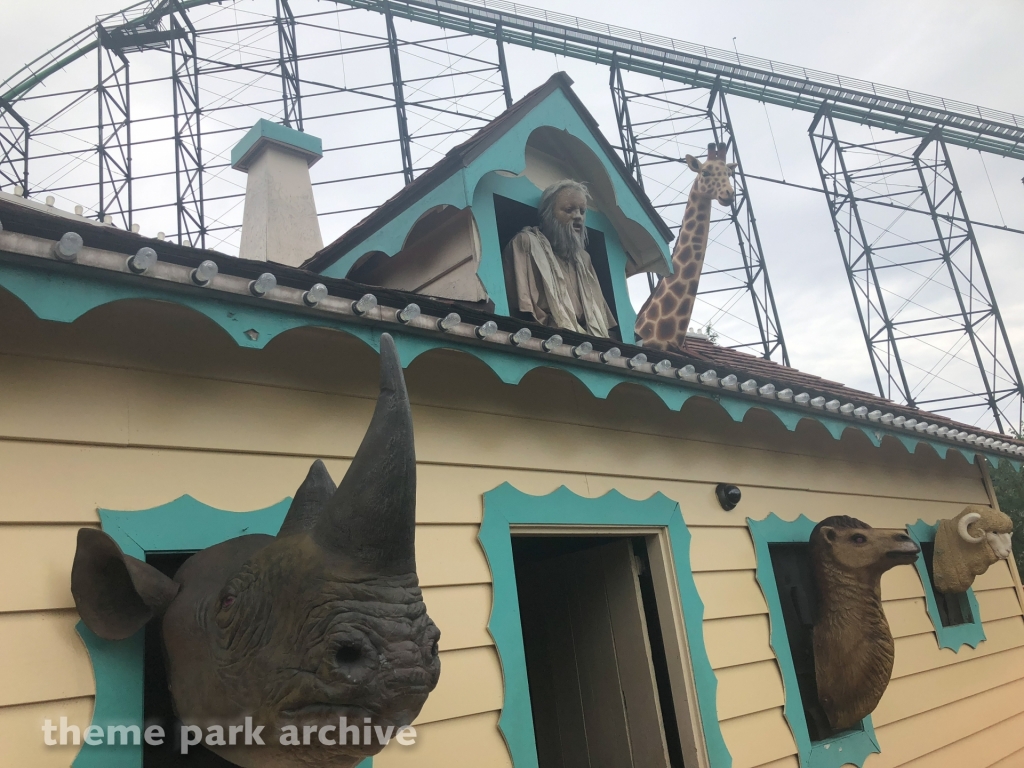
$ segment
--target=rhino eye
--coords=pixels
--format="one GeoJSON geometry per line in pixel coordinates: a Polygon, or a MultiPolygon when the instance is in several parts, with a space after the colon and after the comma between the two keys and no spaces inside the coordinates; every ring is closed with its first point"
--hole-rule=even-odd
{"type": "Polygon", "coordinates": [[[336,659],[339,664],[352,664],[360,660],[362,653],[362,649],[360,645],[352,643],[345,643],[340,646],[336,652],[336,659]]]}
{"type": "Polygon", "coordinates": [[[221,609],[225,609],[229,607],[234,604],[235,600],[235,596],[230,594],[223,597],[220,604],[221,609]]]}

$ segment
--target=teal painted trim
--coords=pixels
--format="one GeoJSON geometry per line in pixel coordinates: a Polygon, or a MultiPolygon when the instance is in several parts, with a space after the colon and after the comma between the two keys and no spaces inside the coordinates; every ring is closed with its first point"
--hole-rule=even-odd
{"type": "Polygon", "coordinates": [[[416,222],[427,212],[435,207],[448,205],[463,209],[469,205],[469,198],[465,185],[465,170],[452,175],[417,201],[391,219],[382,227],[360,242],[354,245],[332,264],[322,270],[321,274],[329,277],[344,278],[352,267],[363,255],[373,252],[380,252],[392,257],[402,249],[406,239],[416,222]]]}
{"type": "MultiPolygon", "coordinates": [[[[918,557],[915,566],[924,589],[927,611],[935,630],[939,647],[950,649],[957,653],[964,644],[976,648],[986,637],[980,614],[980,608],[973,589],[969,588],[961,599],[966,600],[972,617],[971,623],[947,627],[942,625],[934,590],[923,555],[918,557]]],[[[919,519],[916,523],[907,527],[908,533],[920,545],[926,542],[933,542],[938,528],[938,524],[930,525],[919,519]]]]}
{"type": "Polygon", "coordinates": [[[123,641],[108,641],[98,637],[79,620],[76,629],[87,649],[94,669],[96,684],[96,698],[91,724],[105,728],[110,725],[138,725],[140,732],[140,744],[91,746],[82,741],[82,747],[72,764],[74,768],[141,768],[143,759],[142,735],[145,729],[143,718],[143,698],[144,630],[123,641]]]}
{"type": "Polygon", "coordinates": [[[583,498],[563,486],[546,496],[530,496],[505,483],[484,495],[484,516],[478,537],[489,563],[493,584],[493,605],[488,627],[499,653],[505,685],[504,703],[499,725],[510,751],[515,768],[537,768],[538,763],[511,541],[511,525],[584,526],[621,526],[667,528],[672,551],[703,730],[711,768],[731,768],[732,760],[723,738],[717,714],[717,681],[706,651],[703,630],[704,605],[697,591],[690,564],[690,535],[677,502],[659,493],[641,501],[630,499],[613,490],[598,498],[583,498]]]}
{"type": "Polygon", "coordinates": [[[262,150],[269,145],[281,145],[306,157],[307,162],[310,166],[323,157],[322,140],[316,137],[261,118],[232,149],[230,161],[233,168],[242,171],[248,171],[251,164],[262,150]]]}
{"type": "MultiPolygon", "coordinates": [[[[291,503],[290,497],[266,508],[249,512],[231,512],[208,506],[187,494],[169,503],[143,511],[124,511],[98,510],[102,529],[112,537],[126,554],[143,560],[147,553],[200,550],[229,539],[248,534],[276,535],[291,503]]],[[[125,641],[109,641],[98,638],[80,621],[76,628],[87,648],[93,665],[97,687],[93,724],[104,726],[110,724],[137,724],[143,729],[143,709],[144,629],[125,641]]],[[[140,768],[142,764],[142,746],[92,746],[84,745],[73,763],[73,768],[140,768]]],[[[357,768],[372,768],[372,759],[368,759],[357,768]]]]}
{"type": "Polygon", "coordinates": [[[472,200],[472,210],[477,223],[481,244],[481,261],[478,274],[495,306],[495,314],[509,316],[509,301],[505,283],[493,196],[498,194],[532,207],[539,205],[541,191],[524,176],[510,177],[492,171],[484,175],[474,188],[472,200]]]}
{"type": "MultiPolygon", "coordinates": [[[[385,330],[394,336],[406,366],[420,354],[433,349],[449,349],[464,352],[482,360],[504,383],[517,384],[527,372],[541,366],[557,369],[577,378],[596,398],[606,398],[614,387],[629,382],[653,391],[671,410],[678,410],[691,396],[703,397],[717,402],[734,421],[742,421],[748,410],[757,408],[773,414],[787,430],[792,431],[805,419],[822,424],[836,440],[848,429],[861,431],[877,447],[885,436],[897,439],[911,454],[924,444],[944,458],[949,450],[957,451],[972,465],[978,451],[884,428],[868,422],[840,420],[811,408],[786,406],[774,400],[756,399],[720,389],[712,389],[662,377],[630,374],[622,369],[584,364],[549,355],[526,355],[505,347],[452,337],[412,333],[393,323],[370,324],[345,317],[307,313],[287,305],[267,301],[255,306],[245,298],[206,290],[178,290],[144,278],[113,279],[105,271],[82,268],[72,273],[53,272],[53,262],[40,260],[38,266],[28,267],[0,260],[0,286],[11,292],[41,319],[69,323],[93,309],[116,301],[144,299],[173,303],[190,308],[219,325],[239,347],[260,349],[282,333],[301,327],[326,328],[348,334],[377,351],[380,333],[385,330]],[[249,330],[257,331],[253,339],[249,330]]],[[[1018,472],[1022,463],[1000,455],[983,453],[995,467],[1005,460],[1018,472]]]]}
{"type": "Polygon", "coordinates": [[[785,696],[784,714],[796,741],[801,768],[837,768],[849,764],[862,767],[869,754],[881,752],[869,715],[862,722],[862,730],[850,731],[828,741],[811,742],[804,713],[769,549],[769,543],[792,542],[808,542],[815,523],[803,515],[793,522],[784,521],[773,513],[762,521],[746,520],[754,543],[756,555],[756,576],[769,608],[770,626],[770,644],[775,654],[783,677],[785,696]]]}

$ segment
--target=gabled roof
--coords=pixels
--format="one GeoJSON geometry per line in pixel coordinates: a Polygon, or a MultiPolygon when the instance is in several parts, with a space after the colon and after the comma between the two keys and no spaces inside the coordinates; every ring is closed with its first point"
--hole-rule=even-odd
{"type": "Polygon", "coordinates": [[[558,72],[541,85],[522,98],[464,142],[449,150],[444,158],[422,174],[341,236],[305,262],[303,268],[320,273],[392,220],[401,212],[422,198],[459,170],[468,166],[553,92],[560,90],[589,129],[607,158],[667,242],[673,238],[673,234],[639,185],[631,175],[620,157],[602,133],[596,120],[572,90],[572,79],[563,72],[558,72]]]}

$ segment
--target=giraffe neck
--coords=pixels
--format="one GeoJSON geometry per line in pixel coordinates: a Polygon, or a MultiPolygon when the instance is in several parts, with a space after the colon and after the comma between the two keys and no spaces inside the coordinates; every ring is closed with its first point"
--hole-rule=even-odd
{"type": "Polygon", "coordinates": [[[660,281],[638,318],[636,328],[646,347],[665,350],[682,348],[692,313],[707,244],[712,200],[697,194],[696,183],[689,194],[681,228],[672,253],[673,273],[660,281]]]}

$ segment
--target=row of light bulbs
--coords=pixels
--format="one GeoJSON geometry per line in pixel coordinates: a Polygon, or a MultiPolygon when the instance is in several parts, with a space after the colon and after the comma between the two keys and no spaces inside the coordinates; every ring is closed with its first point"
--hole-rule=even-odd
{"type": "MultiPolygon", "coordinates": [[[[802,392],[796,394],[790,387],[777,391],[772,382],[760,385],[753,379],[740,382],[735,373],[719,378],[716,372],[710,369],[698,374],[691,364],[675,369],[670,360],[664,359],[650,366],[655,375],[674,376],[685,381],[812,408],[937,437],[966,443],[970,445],[1024,456],[1024,447],[990,437],[876,410],[802,392]]],[[[69,231],[53,246],[54,254],[60,261],[75,262],[83,244],[81,236],[69,231]]],[[[126,265],[133,274],[143,275],[159,261],[156,253],[151,247],[144,247],[127,259],[126,265]]],[[[200,287],[207,287],[219,271],[216,262],[205,260],[190,272],[191,282],[200,287]]],[[[272,273],[266,272],[250,282],[248,288],[253,297],[263,298],[277,286],[277,279],[272,273]]],[[[315,307],[327,297],[329,292],[324,284],[316,283],[301,296],[307,307],[315,307]]],[[[362,317],[379,306],[374,294],[366,294],[352,304],[352,313],[362,317]]],[[[396,319],[403,324],[409,324],[422,314],[418,304],[411,303],[397,312],[396,319]]],[[[436,321],[437,330],[449,332],[462,322],[459,314],[452,312],[436,321]]],[[[498,333],[498,326],[492,319],[475,328],[475,336],[484,341],[498,333]]],[[[512,346],[520,347],[533,337],[529,328],[522,328],[507,337],[512,346]]],[[[630,370],[640,370],[649,363],[645,353],[639,353],[625,361],[630,370]]],[[[542,340],[542,350],[551,353],[564,343],[559,333],[542,340]]],[[[577,360],[593,352],[592,343],[585,341],[572,347],[571,353],[577,360]]],[[[599,354],[601,362],[608,363],[622,358],[620,349],[613,347],[599,354]]]]}

